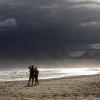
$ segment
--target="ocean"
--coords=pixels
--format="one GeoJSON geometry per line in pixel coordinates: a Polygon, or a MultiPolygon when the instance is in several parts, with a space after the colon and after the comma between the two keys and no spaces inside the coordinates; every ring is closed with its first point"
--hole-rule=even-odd
{"type": "MultiPolygon", "coordinates": [[[[44,79],[57,78],[71,76],[87,75],[91,75],[100,74],[100,68],[39,68],[39,79],[44,79]]],[[[29,76],[29,69],[27,68],[28,69],[20,68],[11,68],[13,69],[9,68],[11,69],[0,69],[0,81],[11,81],[24,80],[28,80],[29,76]]]]}

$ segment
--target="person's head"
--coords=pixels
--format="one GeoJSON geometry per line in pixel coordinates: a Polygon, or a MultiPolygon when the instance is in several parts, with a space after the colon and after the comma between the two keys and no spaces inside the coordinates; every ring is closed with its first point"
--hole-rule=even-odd
{"type": "Polygon", "coordinates": [[[34,69],[34,65],[32,65],[33,70],[34,69]]]}
{"type": "Polygon", "coordinates": [[[37,67],[35,67],[35,70],[37,70],[37,67]]]}

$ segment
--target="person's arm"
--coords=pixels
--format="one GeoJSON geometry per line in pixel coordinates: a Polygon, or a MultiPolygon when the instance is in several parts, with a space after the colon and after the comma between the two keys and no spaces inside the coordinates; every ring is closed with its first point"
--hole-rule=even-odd
{"type": "Polygon", "coordinates": [[[33,68],[31,67],[33,66],[29,66],[29,69],[33,68]]]}
{"type": "Polygon", "coordinates": [[[39,75],[39,70],[37,70],[37,71],[39,75]]]}

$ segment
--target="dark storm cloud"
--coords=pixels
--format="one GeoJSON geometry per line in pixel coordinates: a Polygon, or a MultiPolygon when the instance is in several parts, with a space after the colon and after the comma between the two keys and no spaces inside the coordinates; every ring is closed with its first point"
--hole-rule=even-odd
{"type": "Polygon", "coordinates": [[[37,0],[1,0],[0,3],[0,17],[0,28],[1,30],[5,28],[11,27],[11,30],[0,31],[0,53],[1,57],[10,57],[14,58],[21,57],[30,58],[28,57],[41,58],[59,58],[87,56],[87,50],[91,48],[88,47],[89,44],[99,43],[100,41],[100,27],[99,29],[100,21],[100,12],[99,1],[89,0],[37,0]],[[73,54],[74,56],[71,55],[73,54]]]}

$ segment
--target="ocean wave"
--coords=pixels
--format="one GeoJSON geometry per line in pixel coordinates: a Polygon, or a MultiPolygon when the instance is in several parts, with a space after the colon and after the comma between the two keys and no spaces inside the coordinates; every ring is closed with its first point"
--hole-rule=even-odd
{"type": "MultiPolygon", "coordinates": [[[[100,72],[100,68],[48,68],[50,69],[46,68],[42,68],[38,70],[40,71],[39,75],[39,79],[44,79],[57,78],[67,76],[73,76],[84,75],[88,75],[99,74],[100,72]]],[[[28,80],[29,76],[29,70],[27,69],[9,69],[11,70],[6,69],[5,70],[1,70],[0,73],[0,81],[8,81],[23,80],[28,80]]]]}

